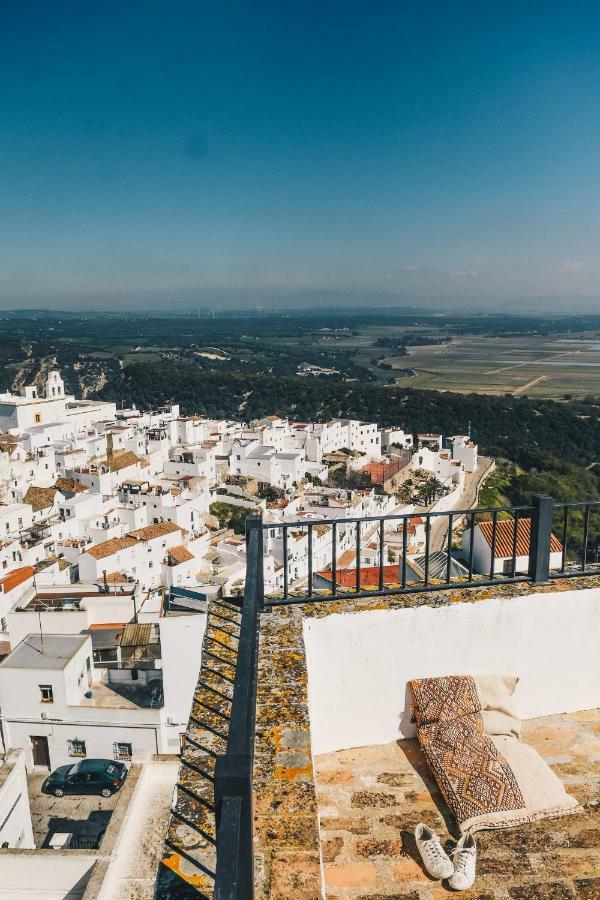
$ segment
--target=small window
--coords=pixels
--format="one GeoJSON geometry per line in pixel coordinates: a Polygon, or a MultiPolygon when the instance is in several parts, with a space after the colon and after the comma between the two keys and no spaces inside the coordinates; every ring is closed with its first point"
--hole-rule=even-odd
{"type": "Polygon", "coordinates": [[[5,617],[1,617],[3,618],[0,618],[0,630],[2,631],[6,631],[7,627],[7,621],[5,617]]]}
{"type": "Polygon", "coordinates": [[[40,693],[40,699],[42,703],[53,703],[53,689],[52,685],[39,685],[40,693]]]}
{"type": "Polygon", "coordinates": [[[132,756],[132,744],[125,742],[115,742],[113,746],[113,755],[116,760],[131,760],[132,756]]]}
{"type": "Polygon", "coordinates": [[[68,750],[69,756],[74,757],[86,757],[86,746],[85,741],[78,739],[67,740],[68,750]]]}
{"type": "Polygon", "coordinates": [[[34,419],[35,423],[39,424],[42,420],[42,417],[40,413],[36,413],[38,414],[35,414],[34,419]]]}
{"type": "Polygon", "coordinates": [[[117,662],[117,647],[112,648],[100,648],[93,651],[94,664],[100,666],[104,663],[117,662]]]}

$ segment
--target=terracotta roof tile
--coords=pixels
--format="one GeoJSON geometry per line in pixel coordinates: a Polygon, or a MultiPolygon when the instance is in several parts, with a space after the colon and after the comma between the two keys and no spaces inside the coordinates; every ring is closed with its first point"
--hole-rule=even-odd
{"type": "Polygon", "coordinates": [[[129,536],[137,540],[148,541],[174,532],[179,530],[183,533],[187,533],[187,530],[170,521],[163,521],[165,522],[156,523],[130,532],[129,536]]]}
{"type": "Polygon", "coordinates": [[[337,565],[342,568],[347,567],[349,564],[354,563],[356,556],[355,550],[347,550],[342,553],[337,561],[337,565]]]}
{"type": "Polygon", "coordinates": [[[136,454],[132,451],[126,451],[121,453],[115,454],[102,462],[111,472],[116,472],[133,465],[137,464],[140,460],[136,454]]]}
{"type": "Polygon", "coordinates": [[[84,492],[88,490],[87,486],[78,481],[73,478],[65,477],[58,477],[54,485],[54,487],[63,493],[77,493],[84,492]]]}
{"type": "MultiPolygon", "coordinates": [[[[360,573],[360,586],[362,590],[373,588],[377,588],[379,584],[380,570],[379,566],[361,566],[360,573]]],[[[336,576],[336,584],[339,589],[345,587],[353,589],[356,587],[356,578],[357,572],[356,568],[349,568],[347,569],[337,569],[336,576]]],[[[394,586],[399,584],[400,580],[400,568],[398,564],[395,565],[383,566],[383,580],[384,586],[394,586]]],[[[316,573],[327,581],[332,581],[332,573],[329,569],[316,573]]]]}
{"type": "MultiPolygon", "coordinates": [[[[514,528],[514,519],[497,520],[495,551],[495,558],[512,558],[513,552],[514,528]]],[[[520,518],[518,522],[517,533],[516,556],[528,556],[530,547],[531,523],[531,518],[520,518]]],[[[487,543],[491,547],[493,540],[493,521],[484,521],[477,524],[487,543]]],[[[550,552],[562,552],[562,545],[556,536],[551,534],[550,552]]]]}
{"type": "Polygon", "coordinates": [[[127,583],[128,581],[127,577],[121,572],[118,571],[114,571],[106,574],[106,583],[111,583],[118,584],[127,583]]]}
{"type": "Polygon", "coordinates": [[[136,538],[128,535],[117,538],[113,538],[101,543],[88,548],[86,552],[96,559],[102,559],[112,555],[121,550],[134,546],[137,542],[136,538]]]}
{"type": "Polygon", "coordinates": [[[0,579],[0,585],[2,593],[7,593],[15,588],[35,575],[35,569],[31,566],[23,566],[15,569],[0,579]]]}
{"type": "Polygon", "coordinates": [[[177,565],[194,559],[194,555],[185,547],[182,545],[177,545],[177,546],[170,548],[167,552],[171,565],[177,565]]]}
{"type": "Polygon", "coordinates": [[[57,490],[55,487],[39,487],[30,485],[23,499],[24,503],[31,505],[34,512],[37,512],[52,507],[57,490]]]}

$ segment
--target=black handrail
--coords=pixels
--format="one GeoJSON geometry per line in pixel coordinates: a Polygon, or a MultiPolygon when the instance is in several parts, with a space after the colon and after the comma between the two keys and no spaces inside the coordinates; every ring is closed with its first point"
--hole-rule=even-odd
{"type": "Polygon", "coordinates": [[[217,757],[214,776],[217,857],[214,894],[215,900],[245,900],[254,896],[252,776],[253,772],[259,628],[260,614],[264,607],[263,540],[262,521],[260,517],[248,517],[246,524],[246,571],[245,590],[241,610],[241,622],[226,753],[217,757]]]}
{"type": "MultiPolygon", "coordinates": [[[[478,514],[488,514],[519,511],[526,511],[531,512],[531,507],[523,505],[515,506],[502,506],[472,509],[473,508],[445,510],[434,510],[427,512],[395,513],[383,515],[379,514],[366,516],[356,516],[338,519],[338,524],[374,523],[379,522],[382,518],[386,521],[409,519],[417,516],[422,517],[447,517],[451,514],[456,519],[469,515],[475,511],[478,514]]],[[[310,524],[331,524],[336,520],[306,516],[306,518],[283,523],[269,523],[264,525],[265,528],[275,528],[284,524],[289,529],[296,529],[305,528],[310,524]]],[[[584,502],[570,505],[594,505],[594,502],[584,502]]],[[[600,504],[600,500],[595,502],[600,504]]]]}

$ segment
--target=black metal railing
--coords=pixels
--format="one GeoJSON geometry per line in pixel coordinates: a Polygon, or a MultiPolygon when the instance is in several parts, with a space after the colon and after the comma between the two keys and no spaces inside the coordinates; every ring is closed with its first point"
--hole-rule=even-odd
{"type": "Polygon", "coordinates": [[[214,894],[215,900],[239,900],[254,897],[253,835],[253,799],[252,790],[260,613],[264,610],[263,543],[262,520],[257,517],[248,517],[246,527],[247,565],[233,693],[226,752],[216,759],[214,782],[217,857],[214,894]]]}
{"type": "Polygon", "coordinates": [[[559,535],[561,560],[560,566],[548,575],[549,579],[595,574],[600,573],[600,500],[594,501],[562,502],[553,502],[553,526],[555,534],[559,535]]]}
{"type": "Polygon", "coordinates": [[[410,514],[268,524],[255,515],[246,520],[247,566],[229,732],[225,754],[217,758],[215,772],[216,845],[217,855],[214,897],[218,900],[247,900],[254,896],[252,787],[260,617],[266,608],[281,605],[445,589],[452,586],[473,587],[521,582],[544,583],[552,579],[600,574],[600,500],[561,504],[546,496],[536,496],[531,505],[410,514]],[[276,557],[280,550],[283,559],[280,594],[265,596],[264,560],[266,551],[276,557]],[[399,558],[387,567],[384,562],[387,526],[395,529],[399,558]],[[454,527],[460,524],[468,536],[462,543],[462,563],[459,569],[451,551],[454,527]],[[338,551],[347,545],[354,552],[356,563],[352,570],[339,566],[338,551]],[[422,553],[413,554],[411,526],[423,525],[422,553]],[[361,565],[362,551],[372,549],[378,561],[374,568],[361,565]],[[306,559],[306,571],[299,576],[296,570],[294,547],[299,541],[297,559],[306,559]],[[319,569],[326,545],[330,564],[324,569],[319,569]],[[446,546],[440,561],[438,544],[446,546]],[[482,558],[488,559],[484,571],[480,571],[482,558]],[[497,571],[497,561],[502,560],[502,571],[497,571]],[[349,576],[352,590],[345,590],[349,576]],[[365,584],[364,570],[370,570],[365,584]]]}
{"type": "Polygon", "coordinates": [[[537,584],[551,579],[600,573],[600,501],[557,503],[551,497],[539,495],[533,498],[532,505],[469,509],[320,520],[305,519],[264,525],[267,545],[279,566],[276,582],[272,581],[264,602],[268,606],[440,590],[456,585],[461,587],[484,586],[529,581],[537,584]],[[454,529],[460,525],[463,533],[462,545],[458,552],[452,548],[454,529]],[[352,565],[341,564],[345,549],[353,559],[352,565]],[[595,549],[590,544],[592,533],[597,536],[595,549]],[[364,562],[370,550],[375,562],[364,562]],[[569,528],[573,523],[577,529],[575,535],[569,528]]]}

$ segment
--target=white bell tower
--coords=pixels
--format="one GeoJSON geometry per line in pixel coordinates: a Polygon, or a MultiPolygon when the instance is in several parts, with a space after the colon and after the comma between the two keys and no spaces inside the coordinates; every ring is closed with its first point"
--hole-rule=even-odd
{"type": "Polygon", "coordinates": [[[45,389],[45,395],[47,399],[55,399],[64,398],[64,383],[58,370],[51,370],[48,374],[45,389]]]}

